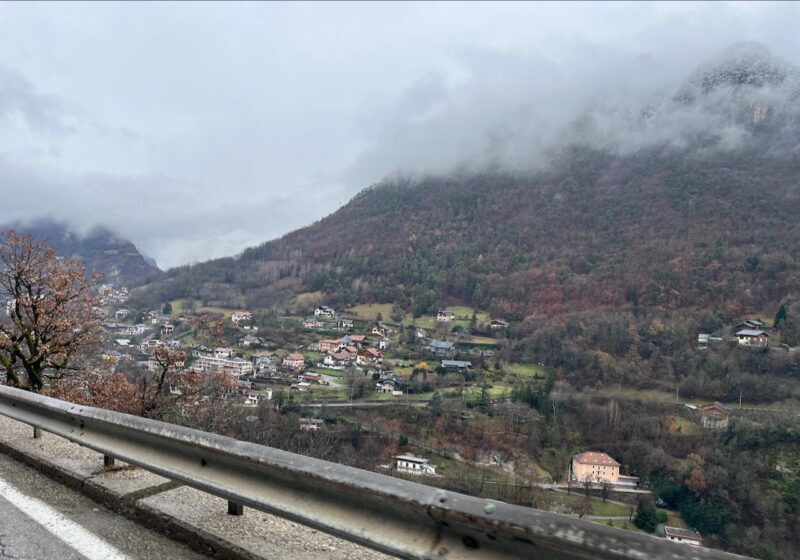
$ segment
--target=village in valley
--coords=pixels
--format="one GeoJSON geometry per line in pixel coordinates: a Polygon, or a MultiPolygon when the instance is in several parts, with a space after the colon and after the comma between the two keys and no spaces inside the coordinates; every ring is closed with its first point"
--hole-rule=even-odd
{"type": "MultiPolygon", "coordinates": [[[[321,303],[308,306],[305,313],[279,315],[199,306],[196,302],[172,301],[153,311],[127,308],[128,290],[104,284],[94,311],[107,333],[103,361],[120,372],[155,371],[165,364],[154,356],[158,348],[182,353],[169,367],[196,371],[201,374],[225,374],[236,382],[225,398],[243,409],[265,407],[297,415],[296,429],[313,437],[338,422],[351,422],[366,436],[378,433],[397,442],[368,465],[375,470],[475,494],[514,500],[637,531],[640,517],[657,521],[661,536],[694,545],[703,545],[699,534],[685,525],[676,512],[636,510],[641,496],[653,493],[640,485],[638,476],[600,449],[580,450],[547,466],[522,459],[513,446],[552,419],[559,400],[566,398],[550,370],[541,363],[512,363],[503,359],[502,347],[514,324],[467,307],[444,307],[432,316],[400,315],[390,304],[359,305],[341,310],[321,303]],[[462,446],[442,442],[442,429],[452,436],[453,428],[464,434],[462,446]],[[436,425],[415,427],[408,419],[419,418],[425,408],[436,425]],[[477,430],[482,436],[479,450],[469,440],[477,430]]],[[[734,411],[719,402],[681,402],[677,394],[669,420],[684,434],[726,429],[734,411]]],[[[725,342],[751,348],[767,348],[769,339],[768,327],[761,321],[748,318],[721,335],[699,334],[697,351],[725,342]]]]}

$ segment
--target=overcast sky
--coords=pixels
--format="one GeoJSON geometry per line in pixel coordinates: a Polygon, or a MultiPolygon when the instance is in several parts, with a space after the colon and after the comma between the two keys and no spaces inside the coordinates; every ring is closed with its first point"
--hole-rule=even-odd
{"type": "Polygon", "coordinates": [[[800,49],[800,8],[799,4],[512,3],[241,3],[68,3],[0,3],[0,193],[0,222],[49,215],[85,227],[102,223],[130,238],[163,268],[234,253],[309,223],[335,210],[356,192],[394,171],[444,172],[466,161],[526,162],[541,159],[541,142],[584,105],[648,91],[670,92],[696,65],[735,41],[763,42],[777,55],[795,63],[800,49]]]}

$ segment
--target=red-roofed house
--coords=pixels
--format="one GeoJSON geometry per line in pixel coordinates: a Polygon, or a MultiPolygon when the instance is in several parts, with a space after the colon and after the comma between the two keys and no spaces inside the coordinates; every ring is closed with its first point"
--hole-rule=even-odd
{"type": "Polygon", "coordinates": [[[357,357],[357,362],[359,365],[376,364],[382,363],[383,359],[382,354],[378,351],[372,348],[369,348],[359,353],[357,357]]]}
{"type": "Polygon", "coordinates": [[[597,452],[584,452],[573,457],[572,466],[573,478],[578,481],[583,481],[588,478],[593,482],[597,483],[608,482],[616,485],[619,481],[619,474],[620,464],[605,453],[597,452]]]}

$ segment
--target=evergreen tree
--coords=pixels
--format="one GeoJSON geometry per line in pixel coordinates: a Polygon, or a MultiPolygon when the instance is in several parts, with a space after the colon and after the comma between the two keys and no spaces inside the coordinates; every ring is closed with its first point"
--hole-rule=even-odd
{"type": "Polygon", "coordinates": [[[163,307],[161,312],[165,315],[171,315],[173,311],[173,310],[172,306],[170,302],[166,302],[163,307]]]}
{"type": "Polygon", "coordinates": [[[638,504],[636,514],[634,521],[635,525],[644,531],[652,534],[655,530],[657,521],[656,518],[656,511],[654,506],[646,500],[641,499],[638,504]]]}
{"type": "Polygon", "coordinates": [[[441,416],[443,409],[443,401],[442,396],[439,391],[434,391],[431,397],[430,405],[432,411],[435,416],[441,416]]]}
{"type": "Polygon", "coordinates": [[[785,307],[786,306],[782,304],[779,308],[775,316],[774,321],[774,326],[776,329],[780,329],[782,325],[786,322],[787,318],[787,312],[785,307]]]}

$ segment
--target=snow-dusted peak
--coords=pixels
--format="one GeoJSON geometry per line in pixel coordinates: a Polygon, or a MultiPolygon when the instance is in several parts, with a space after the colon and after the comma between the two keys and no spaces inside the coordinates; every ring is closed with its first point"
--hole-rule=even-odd
{"type": "Polygon", "coordinates": [[[768,86],[796,90],[800,84],[798,69],[777,57],[765,45],[747,42],[733,45],[711,60],[700,66],[688,79],[688,85],[699,89],[705,94],[723,87],[733,87],[750,86],[757,88],[768,86]]]}

